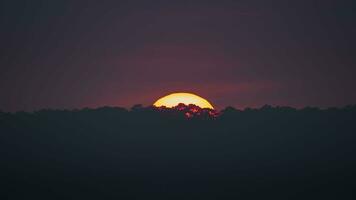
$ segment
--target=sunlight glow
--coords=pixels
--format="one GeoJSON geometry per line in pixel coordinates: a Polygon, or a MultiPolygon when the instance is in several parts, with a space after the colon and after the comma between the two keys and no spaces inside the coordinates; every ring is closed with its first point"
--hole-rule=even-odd
{"type": "Polygon", "coordinates": [[[214,109],[212,105],[205,99],[201,97],[194,94],[188,93],[172,93],[157,100],[153,105],[157,107],[165,106],[166,107],[171,108],[178,105],[180,103],[182,103],[186,105],[193,104],[202,108],[207,108],[214,109]]]}

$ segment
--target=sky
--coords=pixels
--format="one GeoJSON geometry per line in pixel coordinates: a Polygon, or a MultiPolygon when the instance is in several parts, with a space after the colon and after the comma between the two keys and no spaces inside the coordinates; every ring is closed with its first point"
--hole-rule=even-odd
{"type": "Polygon", "coordinates": [[[263,0],[235,1],[186,1],[182,0],[172,1],[137,0],[123,1],[65,1],[0,1],[0,111],[30,111],[42,109],[69,109],[89,107],[118,106],[129,108],[135,104],[150,105],[160,97],[173,92],[191,92],[206,98],[219,110],[229,105],[238,108],[259,107],[264,105],[302,107],[308,106],[329,107],[339,107],[356,103],[356,55],[356,28],[354,20],[356,16],[356,3],[352,1],[328,0],[269,1],[263,0]]]}

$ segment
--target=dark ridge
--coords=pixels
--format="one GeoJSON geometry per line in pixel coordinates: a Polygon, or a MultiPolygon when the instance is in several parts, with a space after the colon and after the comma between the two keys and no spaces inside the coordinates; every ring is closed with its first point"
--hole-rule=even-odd
{"type": "Polygon", "coordinates": [[[356,177],[356,106],[323,109],[311,108],[296,109],[288,107],[273,107],[267,105],[257,109],[249,108],[241,110],[229,106],[219,112],[208,109],[202,109],[194,105],[179,105],[173,108],[144,107],[136,104],[130,110],[117,107],[88,108],[77,110],[43,110],[32,112],[0,113],[0,178],[2,199],[101,199],[258,199],[352,199],[355,194],[354,181],[356,177]]]}

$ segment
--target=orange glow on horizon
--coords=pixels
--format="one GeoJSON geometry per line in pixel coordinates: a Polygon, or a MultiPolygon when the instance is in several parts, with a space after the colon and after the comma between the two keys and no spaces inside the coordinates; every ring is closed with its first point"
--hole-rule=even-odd
{"type": "Polygon", "coordinates": [[[166,107],[171,108],[178,105],[180,103],[182,103],[186,105],[193,104],[200,107],[201,108],[205,108],[214,109],[214,107],[205,99],[197,95],[189,93],[173,93],[168,95],[167,95],[157,100],[153,105],[157,107],[165,106],[166,107]]]}

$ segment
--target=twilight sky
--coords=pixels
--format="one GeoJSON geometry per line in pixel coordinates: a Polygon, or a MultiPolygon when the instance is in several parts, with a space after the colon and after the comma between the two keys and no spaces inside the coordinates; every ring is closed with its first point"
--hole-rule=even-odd
{"type": "Polygon", "coordinates": [[[356,103],[356,25],[356,5],[353,1],[325,0],[268,1],[264,0],[199,1],[169,0],[155,1],[151,0],[109,1],[65,1],[15,1],[0,2],[0,111],[35,110],[45,108],[64,109],[107,106],[123,106],[128,108],[137,103],[150,105],[159,97],[172,92],[192,92],[206,98],[219,109],[230,105],[238,108],[257,107],[267,104],[298,107],[311,106],[327,107],[332,106],[342,106],[356,103]]]}

